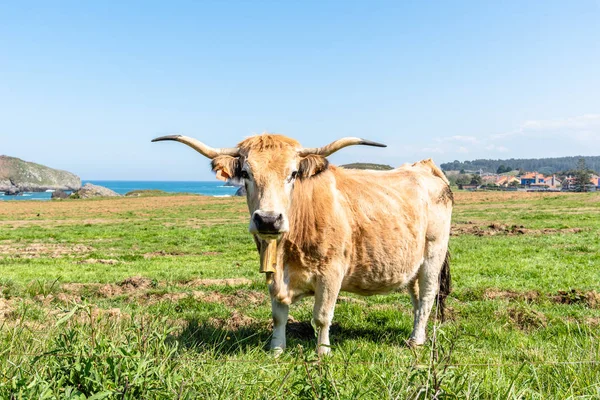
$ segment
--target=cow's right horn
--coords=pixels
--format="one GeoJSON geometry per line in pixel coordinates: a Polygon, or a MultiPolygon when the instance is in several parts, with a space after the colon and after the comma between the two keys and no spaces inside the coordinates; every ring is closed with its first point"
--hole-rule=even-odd
{"type": "Polygon", "coordinates": [[[235,157],[239,155],[239,148],[213,148],[201,142],[196,139],[190,137],[179,135],[171,135],[156,138],[151,141],[153,142],[171,140],[180,142],[185,144],[191,147],[203,155],[211,159],[212,159],[220,155],[226,155],[235,157]]]}
{"type": "Polygon", "coordinates": [[[326,157],[345,147],[355,145],[363,145],[379,147],[388,147],[384,144],[378,143],[360,138],[352,137],[344,137],[346,138],[339,139],[325,146],[318,148],[304,148],[299,150],[298,152],[300,156],[306,156],[310,154],[320,155],[326,157]]]}

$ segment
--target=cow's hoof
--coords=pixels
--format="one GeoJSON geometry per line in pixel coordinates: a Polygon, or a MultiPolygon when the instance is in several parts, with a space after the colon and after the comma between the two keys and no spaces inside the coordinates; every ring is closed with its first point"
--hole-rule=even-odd
{"type": "Polygon", "coordinates": [[[331,354],[331,347],[328,345],[320,345],[319,347],[318,345],[317,353],[319,357],[328,356],[332,355],[331,354]]]}
{"type": "Polygon", "coordinates": [[[281,347],[275,347],[270,349],[270,352],[273,358],[277,358],[283,354],[284,353],[284,349],[281,347]]]}
{"type": "Polygon", "coordinates": [[[406,341],[406,343],[407,347],[411,348],[415,348],[424,345],[425,341],[425,339],[422,339],[422,340],[412,337],[406,341]]]}

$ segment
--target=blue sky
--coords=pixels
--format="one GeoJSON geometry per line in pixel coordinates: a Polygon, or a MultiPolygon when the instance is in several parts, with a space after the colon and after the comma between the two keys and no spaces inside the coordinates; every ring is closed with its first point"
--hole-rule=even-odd
{"type": "Polygon", "coordinates": [[[331,157],[332,162],[372,161],[395,165],[430,157],[439,163],[456,159],[600,155],[600,0],[525,1],[453,1],[425,2],[409,1],[241,2],[55,1],[0,3],[0,153],[71,171],[86,179],[212,180],[206,159],[178,143],[149,143],[154,136],[177,133],[193,136],[214,146],[231,146],[250,134],[271,131],[294,137],[307,146],[319,146],[343,136],[358,136],[388,144],[388,149],[350,147],[331,157]]]}

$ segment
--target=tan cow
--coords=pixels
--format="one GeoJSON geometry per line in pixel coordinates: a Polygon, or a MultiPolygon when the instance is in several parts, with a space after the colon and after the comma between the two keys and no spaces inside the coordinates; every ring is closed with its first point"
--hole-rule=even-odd
{"type": "Polygon", "coordinates": [[[269,286],[274,324],[271,349],[279,355],[286,347],[285,328],[288,317],[289,305],[306,296],[315,295],[315,302],[312,321],[318,335],[318,354],[328,353],[330,348],[329,331],[339,291],[346,291],[366,295],[386,293],[406,287],[411,295],[414,313],[414,325],[408,344],[421,345],[426,341],[426,326],[437,292],[442,318],[445,297],[451,292],[448,249],[453,198],[447,179],[430,159],[405,165],[391,171],[372,171],[348,170],[330,165],[325,157],[344,147],[351,145],[385,146],[380,144],[356,138],[341,139],[321,148],[303,148],[297,141],[280,135],[264,134],[251,137],[241,142],[237,148],[215,149],[186,136],[165,136],[153,140],[175,140],[186,144],[212,160],[212,168],[221,179],[242,179],[246,188],[250,219],[249,230],[254,237],[260,252],[264,252],[269,241],[277,240],[277,266],[269,286]]]}

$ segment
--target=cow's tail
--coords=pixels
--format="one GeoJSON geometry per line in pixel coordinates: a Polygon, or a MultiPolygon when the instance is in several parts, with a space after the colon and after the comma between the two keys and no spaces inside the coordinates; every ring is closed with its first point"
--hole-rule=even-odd
{"type": "Polygon", "coordinates": [[[448,249],[439,275],[439,289],[438,294],[436,298],[440,317],[442,322],[445,320],[446,299],[451,292],[451,284],[450,261],[450,253],[448,249]]]}

